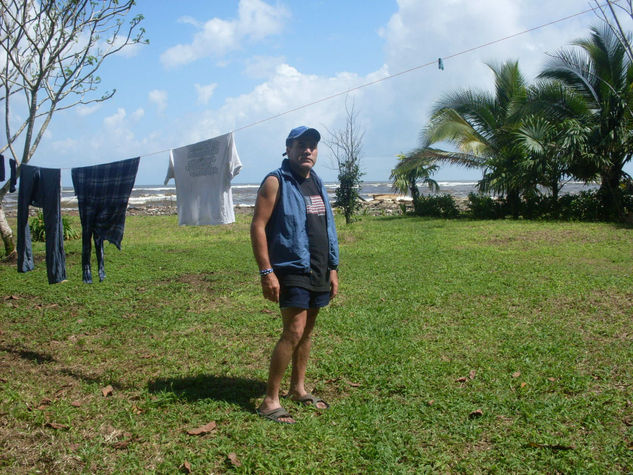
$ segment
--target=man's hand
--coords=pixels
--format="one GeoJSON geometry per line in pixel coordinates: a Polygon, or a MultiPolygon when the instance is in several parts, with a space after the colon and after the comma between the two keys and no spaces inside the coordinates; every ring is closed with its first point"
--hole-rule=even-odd
{"type": "Polygon", "coordinates": [[[330,270],[330,285],[331,289],[330,294],[330,298],[333,298],[337,296],[338,292],[339,284],[338,275],[338,271],[336,270],[330,270]]]}
{"type": "Polygon", "coordinates": [[[270,272],[272,273],[267,274],[261,278],[262,291],[265,298],[274,302],[279,302],[280,286],[279,282],[274,272],[270,272]]]}

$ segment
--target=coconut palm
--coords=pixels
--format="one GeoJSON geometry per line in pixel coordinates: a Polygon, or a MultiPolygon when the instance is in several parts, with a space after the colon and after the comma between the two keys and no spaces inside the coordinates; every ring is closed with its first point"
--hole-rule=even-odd
{"type": "Polygon", "coordinates": [[[439,191],[439,185],[431,176],[438,170],[439,166],[433,162],[433,158],[423,154],[420,150],[407,155],[402,154],[398,155],[398,163],[395,168],[391,170],[390,180],[392,180],[392,186],[395,191],[406,194],[409,191],[414,201],[418,199],[420,194],[418,187],[418,182],[426,184],[431,191],[435,192],[439,191]]]}
{"type": "Polygon", "coordinates": [[[629,176],[623,171],[624,165],[631,160],[631,147],[633,143],[633,68],[625,47],[607,26],[601,29],[593,27],[589,38],[577,40],[571,44],[577,48],[561,50],[548,64],[541,77],[558,80],[583,99],[591,112],[588,124],[590,128],[588,149],[593,151],[584,171],[586,179],[596,174],[600,175],[601,186],[599,192],[603,206],[613,217],[624,218],[621,182],[629,176]]]}
{"type": "Polygon", "coordinates": [[[499,66],[489,65],[495,77],[495,94],[466,90],[447,95],[434,107],[430,122],[422,134],[422,139],[425,146],[442,141],[447,141],[457,146],[458,151],[454,153],[443,151],[444,155],[440,160],[469,167],[483,168],[484,174],[478,185],[481,192],[492,192],[505,197],[515,217],[518,216],[521,195],[526,191],[535,187],[535,182],[527,182],[520,165],[524,157],[524,151],[516,145],[514,133],[520,125],[521,111],[526,102],[527,94],[526,82],[519,70],[518,62],[509,61],[499,66]]]}

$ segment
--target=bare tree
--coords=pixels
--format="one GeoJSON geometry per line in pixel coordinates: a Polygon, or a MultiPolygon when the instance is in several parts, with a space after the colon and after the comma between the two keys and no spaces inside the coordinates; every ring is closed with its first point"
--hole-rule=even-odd
{"type": "MultiPolygon", "coordinates": [[[[5,144],[0,147],[0,153],[6,153],[18,163],[18,169],[32,158],[55,112],[83,104],[106,101],[114,95],[115,90],[107,91],[98,98],[88,98],[98,87],[101,81],[96,74],[106,58],[131,45],[148,42],[144,38],[145,31],[139,25],[143,18],[140,14],[128,19],[135,0],[0,0],[0,84],[0,103],[3,107],[4,119],[5,144]]],[[[8,183],[0,189],[0,233],[4,242],[5,254],[11,256],[15,251],[13,235],[5,217],[2,202],[9,188],[8,183]]]]}
{"type": "Polygon", "coordinates": [[[329,137],[323,141],[331,152],[337,164],[339,186],[336,190],[336,206],[342,207],[347,224],[351,223],[360,205],[360,192],[361,178],[363,174],[360,167],[360,158],[364,133],[358,126],[358,113],[355,109],[354,101],[349,107],[346,100],[345,108],[346,118],[344,127],[338,130],[332,131],[328,130],[329,137]]]}

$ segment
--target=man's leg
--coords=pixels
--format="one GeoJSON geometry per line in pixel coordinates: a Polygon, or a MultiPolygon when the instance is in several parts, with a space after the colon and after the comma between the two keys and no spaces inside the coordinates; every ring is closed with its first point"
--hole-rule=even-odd
{"type": "MultiPolygon", "coordinates": [[[[299,399],[307,394],[305,387],[305,377],[308,359],[311,347],[311,336],[320,308],[312,308],[307,311],[307,318],[306,323],[302,337],[297,346],[292,356],[292,373],[290,387],[290,395],[295,399],[299,399]]],[[[328,406],[322,402],[318,402],[316,408],[324,409],[328,406]]]]}
{"type": "MultiPolygon", "coordinates": [[[[297,346],[302,339],[306,326],[308,310],[294,307],[281,308],[283,323],[283,332],[273,351],[270,364],[266,395],[259,409],[266,414],[282,406],[279,401],[279,392],[282,378],[288,366],[297,346]]],[[[282,418],[279,420],[287,422],[294,422],[293,418],[282,418]]]]}

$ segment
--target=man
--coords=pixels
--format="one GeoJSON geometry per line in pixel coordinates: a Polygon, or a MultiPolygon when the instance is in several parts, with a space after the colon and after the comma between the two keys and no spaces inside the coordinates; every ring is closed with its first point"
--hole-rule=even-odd
{"type": "Polygon", "coordinates": [[[251,237],[254,254],[260,271],[262,289],[264,298],[280,304],[283,323],[282,334],[272,353],[266,395],[257,412],[260,416],[277,422],[291,424],[296,422],[281,405],[279,399],[280,383],[291,360],[292,372],[288,397],[299,403],[312,405],[318,409],[327,409],[328,403],[307,392],[305,388],[305,372],[311,345],[311,334],[320,308],[327,305],[338,292],[338,243],[333,215],[325,187],[313,169],[317,160],[320,135],[316,129],[301,126],[291,130],[286,140],[286,156],[281,167],[266,176],[258,192],[251,228],[251,237]]]}

